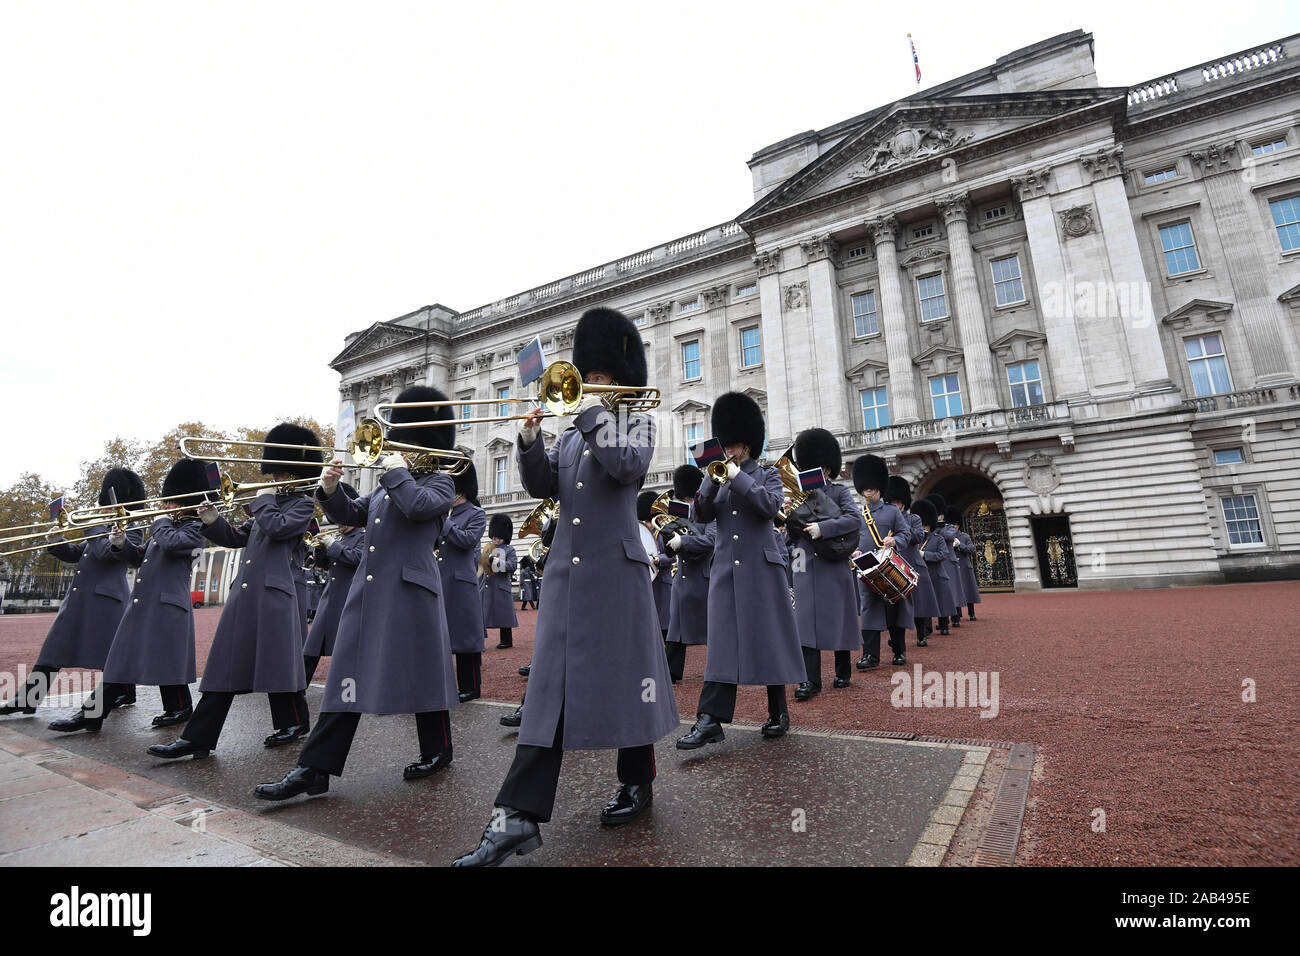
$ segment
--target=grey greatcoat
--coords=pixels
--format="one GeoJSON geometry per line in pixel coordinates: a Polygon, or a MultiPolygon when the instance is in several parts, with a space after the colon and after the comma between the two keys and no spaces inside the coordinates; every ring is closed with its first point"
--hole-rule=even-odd
{"type": "Polygon", "coordinates": [[[762,468],[752,459],[746,460],[736,477],[720,486],[708,479],[702,484],[695,511],[700,520],[717,522],[717,535],[708,596],[708,649],[705,680],[740,685],[779,685],[803,682],[807,677],[794,612],[790,602],[785,547],[771,521],[783,504],[784,492],[780,476],[775,468],[762,468]]]}
{"type": "Polygon", "coordinates": [[[672,580],[668,641],[691,645],[707,644],[708,596],[712,561],[717,531],[716,521],[701,526],[701,534],[683,535],[677,559],[677,571],[672,580]]]}
{"type": "MultiPolygon", "coordinates": [[[[801,646],[825,651],[854,650],[861,644],[858,613],[858,590],[853,570],[848,559],[838,562],[831,562],[815,554],[813,541],[804,534],[787,526],[795,595],[795,613],[801,646]]],[[[822,538],[853,532],[860,534],[863,527],[862,513],[850,490],[832,481],[823,488],[827,495],[841,510],[841,517],[818,522],[822,538]]]]}
{"type": "Polygon", "coordinates": [[[913,605],[912,618],[908,624],[913,624],[915,618],[928,618],[939,616],[937,600],[926,562],[919,545],[927,539],[919,514],[904,513],[912,528],[912,539],[905,548],[898,551],[918,574],[918,583],[911,595],[913,605]]]}
{"type": "Polygon", "coordinates": [[[974,543],[968,534],[960,531],[957,536],[960,573],[963,581],[965,604],[982,603],[979,590],[978,580],[972,563],[976,550],[974,543]]]}
{"type": "Polygon", "coordinates": [[[190,684],[196,679],[195,631],[190,589],[191,572],[195,559],[202,555],[205,545],[202,523],[195,518],[174,523],[170,517],[159,517],[152,524],[147,545],[142,549],[128,539],[122,550],[124,558],[140,567],[130,601],[103,666],[105,682],[159,686],[190,684]]]}
{"type": "Polygon", "coordinates": [[[947,550],[947,565],[949,593],[954,606],[947,612],[950,616],[966,602],[964,581],[961,576],[957,550],[957,530],[953,525],[944,523],[939,529],[947,550]]]}
{"type": "Polygon", "coordinates": [[[274,495],[260,494],[250,503],[252,518],[236,529],[221,517],[204,529],[205,536],[218,545],[243,550],[239,570],[232,584],[208,656],[199,690],[234,693],[259,692],[293,692],[305,689],[306,681],[302,662],[303,640],[295,582],[290,564],[314,514],[314,504],[306,494],[274,495]]]}
{"type": "Polygon", "coordinates": [[[443,585],[443,599],[452,653],[481,653],[485,646],[485,630],[475,556],[487,524],[486,514],[482,508],[466,501],[454,507],[443,525],[438,547],[440,572],[443,585]]]}
{"type": "Polygon", "coordinates": [[[314,617],[303,652],[305,657],[323,657],[332,656],[344,605],[357,568],[361,560],[365,539],[365,529],[358,526],[327,546],[326,551],[330,562],[327,581],[314,617]]]}
{"type": "MultiPolygon", "coordinates": [[[[73,581],[48,631],[37,660],[37,665],[55,668],[102,668],[130,596],[130,587],[127,582],[127,567],[138,565],[143,530],[133,529],[126,532],[128,541],[136,547],[130,551],[114,552],[106,536],[83,542],[61,542],[48,547],[48,552],[60,560],[77,565],[73,581]]],[[[109,524],[86,529],[87,536],[109,530],[109,524]]]]}
{"type": "Polygon", "coordinates": [[[660,632],[667,631],[670,627],[672,583],[674,558],[666,549],[665,542],[661,542],[655,537],[658,553],[651,557],[656,571],[652,583],[660,632]]]}
{"type": "Polygon", "coordinates": [[[518,743],[551,748],[563,711],[562,749],[612,749],[652,744],[678,726],[679,718],[656,614],[650,575],[650,560],[641,541],[636,518],[636,498],[654,454],[654,425],[647,416],[620,416],[598,406],[580,412],[548,453],[540,438],[516,452],[523,485],[532,497],[558,500],[561,512],[544,573],[548,605],[538,613],[533,661],[518,743]]]}
{"type": "Polygon", "coordinates": [[[521,603],[537,602],[539,593],[539,577],[534,569],[525,568],[520,571],[521,603]]]}
{"type": "Polygon", "coordinates": [[[416,478],[403,466],[385,472],[372,492],[352,500],[340,489],[321,502],[325,511],[336,523],[366,527],[365,545],[343,609],[322,704],[322,711],[379,714],[417,713],[449,710],[459,702],[443,600],[443,585],[433,551],[456,493],[452,479],[444,474],[429,474],[416,478]]]}
{"type": "MultiPolygon", "coordinates": [[[[879,537],[882,541],[892,533],[895,538],[895,551],[902,550],[913,541],[913,526],[906,516],[895,506],[878,499],[869,506],[869,512],[879,537]]],[[[868,631],[884,631],[887,627],[886,609],[889,603],[864,585],[859,585],[862,598],[861,613],[861,628],[868,631]]],[[[896,626],[906,629],[914,626],[914,611],[912,594],[894,604],[898,612],[896,626]]],[[[867,553],[880,547],[864,520],[860,536],[858,550],[867,553]]]]}
{"type": "Polygon", "coordinates": [[[955,608],[949,587],[948,568],[950,564],[948,548],[939,530],[933,528],[928,534],[924,548],[924,556],[936,597],[936,603],[939,610],[938,617],[949,617],[955,608]]]}
{"type": "Polygon", "coordinates": [[[512,545],[496,547],[493,557],[502,553],[505,557],[505,572],[492,572],[484,576],[481,594],[481,603],[484,628],[513,628],[519,625],[513,601],[512,576],[518,565],[516,551],[512,545]]]}

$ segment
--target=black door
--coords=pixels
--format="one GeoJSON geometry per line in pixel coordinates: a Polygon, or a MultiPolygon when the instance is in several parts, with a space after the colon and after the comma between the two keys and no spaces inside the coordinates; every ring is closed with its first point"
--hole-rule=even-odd
{"type": "Polygon", "coordinates": [[[1047,588],[1075,588],[1078,584],[1075,558],[1070,533],[1068,516],[1050,516],[1032,519],[1042,587],[1047,588]]]}

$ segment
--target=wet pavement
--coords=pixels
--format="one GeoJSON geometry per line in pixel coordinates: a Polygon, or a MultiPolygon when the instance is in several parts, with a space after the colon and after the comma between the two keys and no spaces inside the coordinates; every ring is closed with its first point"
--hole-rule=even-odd
{"type": "MultiPolygon", "coordinates": [[[[333,778],[328,794],[272,804],[252,797],[254,784],[280,779],[296,762],[297,746],[268,750],[260,742],[271,728],[265,695],[237,697],[216,752],[206,760],[164,761],[146,754],[148,745],[178,737],[177,728],[157,731],[148,726],[156,707],[148,689],[137,705],[115,712],[100,733],[58,734],[45,727],[64,708],[42,707],[35,718],[0,718],[0,751],[30,750],[23,762],[53,769],[79,759],[99,769],[52,782],[0,788],[0,865],[68,862],[56,832],[31,831],[43,805],[59,800],[63,816],[76,811],[79,799],[100,851],[77,861],[85,865],[111,861],[113,839],[133,840],[129,826],[157,829],[156,819],[133,823],[125,807],[170,810],[174,819],[194,808],[213,807],[208,829],[227,842],[190,863],[445,864],[475,846],[514,753],[516,735],[497,721],[515,705],[477,701],[458,707],[452,716],[455,758],[449,769],[422,781],[404,781],[400,770],[418,754],[411,716],[363,716],[343,778],[333,778]]],[[[725,742],[689,753],[674,749],[675,733],[657,744],[653,811],[628,826],[607,829],[599,824],[599,811],[616,787],[614,752],[572,752],[565,757],[553,820],[542,828],[544,847],[509,865],[888,865],[940,863],[984,767],[987,748],[877,739],[796,728],[784,739],[764,740],[753,725],[727,727],[725,742]]],[[[315,685],[307,693],[315,714],[322,690],[315,685]]],[[[15,782],[32,776],[15,766],[15,782]]]]}

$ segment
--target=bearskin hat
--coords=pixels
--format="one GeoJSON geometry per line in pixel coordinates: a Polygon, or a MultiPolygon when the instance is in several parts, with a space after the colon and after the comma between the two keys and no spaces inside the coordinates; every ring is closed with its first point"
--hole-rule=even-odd
{"type": "Polygon", "coordinates": [[[183,499],[178,502],[181,506],[189,506],[200,502],[197,493],[211,490],[207,472],[208,462],[183,458],[172,465],[164,479],[161,495],[166,498],[182,495],[197,495],[191,499],[183,499]]]}
{"type": "Polygon", "coordinates": [[[910,512],[920,517],[922,524],[928,526],[932,529],[937,525],[938,514],[932,502],[927,499],[923,498],[913,501],[910,507],[910,512]]]}
{"type": "Polygon", "coordinates": [[[359,497],[359,493],[353,486],[346,482],[339,481],[338,486],[350,499],[355,499],[359,497]]]}
{"type": "MultiPolygon", "coordinates": [[[[452,419],[455,415],[450,405],[444,405],[439,407],[405,408],[392,408],[389,413],[390,419],[394,424],[429,423],[420,427],[405,427],[390,429],[389,434],[391,440],[400,444],[411,444],[426,448],[448,450],[454,446],[455,426],[435,424],[440,421],[452,419]]],[[[422,385],[414,385],[403,390],[394,400],[394,404],[442,401],[449,401],[448,397],[438,389],[422,385]]]]}
{"type": "Polygon", "coordinates": [[[479,488],[476,469],[472,461],[463,472],[452,476],[455,490],[459,494],[463,495],[471,503],[477,507],[478,503],[479,488]]]}
{"type": "Polygon", "coordinates": [[[656,492],[647,490],[642,492],[638,495],[636,512],[638,521],[648,521],[652,516],[651,507],[658,496],[656,492]]]}
{"type": "Polygon", "coordinates": [[[887,487],[884,493],[884,498],[890,502],[900,501],[906,509],[912,502],[910,486],[906,479],[898,475],[891,475],[888,479],[887,487]]]}
{"type": "Polygon", "coordinates": [[[936,492],[930,492],[926,497],[936,509],[936,514],[939,516],[945,515],[947,506],[944,498],[936,492]]]}
{"type": "Polygon", "coordinates": [[[712,409],[711,420],[712,431],[724,447],[740,444],[748,446],[750,457],[755,458],[761,454],[765,439],[765,424],[760,407],[752,398],[741,393],[727,392],[717,398],[712,409]]]}
{"type": "MultiPolygon", "coordinates": [[[[140,502],[147,496],[142,480],[135,472],[125,468],[111,468],[103,478],[98,501],[100,505],[111,505],[110,489],[115,495],[117,503],[124,505],[130,502],[140,502]]],[[[136,504],[132,510],[141,506],[136,504]]]]}
{"type": "Polygon", "coordinates": [[[581,316],[575,328],[573,351],[573,363],[584,377],[594,371],[605,372],[619,385],[643,386],[647,384],[647,364],[640,332],[627,316],[613,309],[601,307],[589,310],[581,316]]]}
{"type": "Polygon", "coordinates": [[[702,484],[703,473],[697,466],[690,464],[684,464],[677,467],[673,474],[673,495],[680,500],[688,501],[694,498],[702,484]]]}
{"type": "Polygon", "coordinates": [[[511,518],[504,514],[494,514],[489,520],[488,534],[489,538],[501,538],[504,544],[509,544],[513,534],[513,524],[511,518]]]}
{"type": "Polygon", "coordinates": [[[860,493],[869,488],[877,489],[883,494],[887,488],[889,477],[887,463],[877,455],[865,454],[856,459],[853,466],[853,480],[855,489],[860,493]]]}
{"type": "MultiPolygon", "coordinates": [[[[317,450],[263,447],[261,473],[267,475],[285,472],[296,478],[311,478],[318,475],[324,463],[323,451],[317,450]],[[299,465],[268,464],[274,461],[303,463],[299,465]]],[[[287,422],[276,425],[266,435],[265,442],[288,445],[311,446],[320,449],[320,439],[311,429],[287,422]]]]}
{"type": "Polygon", "coordinates": [[[832,434],[824,428],[810,428],[799,433],[794,442],[794,457],[797,467],[802,471],[818,468],[824,468],[830,480],[836,479],[839,475],[842,465],[842,458],[840,446],[832,434]]]}
{"type": "Polygon", "coordinates": [[[534,568],[534,562],[530,555],[526,555],[519,559],[519,567],[523,569],[530,569],[534,568]]]}

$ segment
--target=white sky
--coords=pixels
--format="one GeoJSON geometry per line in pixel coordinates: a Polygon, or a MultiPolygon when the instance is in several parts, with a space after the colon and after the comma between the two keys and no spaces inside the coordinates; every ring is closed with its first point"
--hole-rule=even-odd
{"type": "Polygon", "coordinates": [[[68,485],[114,434],[153,440],[180,421],[201,420],[215,427],[267,426],[280,417],[305,413],[330,423],[336,414],[338,375],[327,367],[348,333],[437,301],[462,311],[735,217],[753,200],[746,159],[766,144],[841,120],[916,91],[905,33],[913,32],[926,87],[979,68],[1014,49],[1078,27],[1093,32],[1099,81],[1121,87],[1300,31],[1300,3],[1209,4],[906,3],[740,0],[647,3],[247,2],[0,2],[0,381],[13,426],[57,424],[57,440],[16,444],[0,462],[0,487],[27,469],[68,485]]]}

